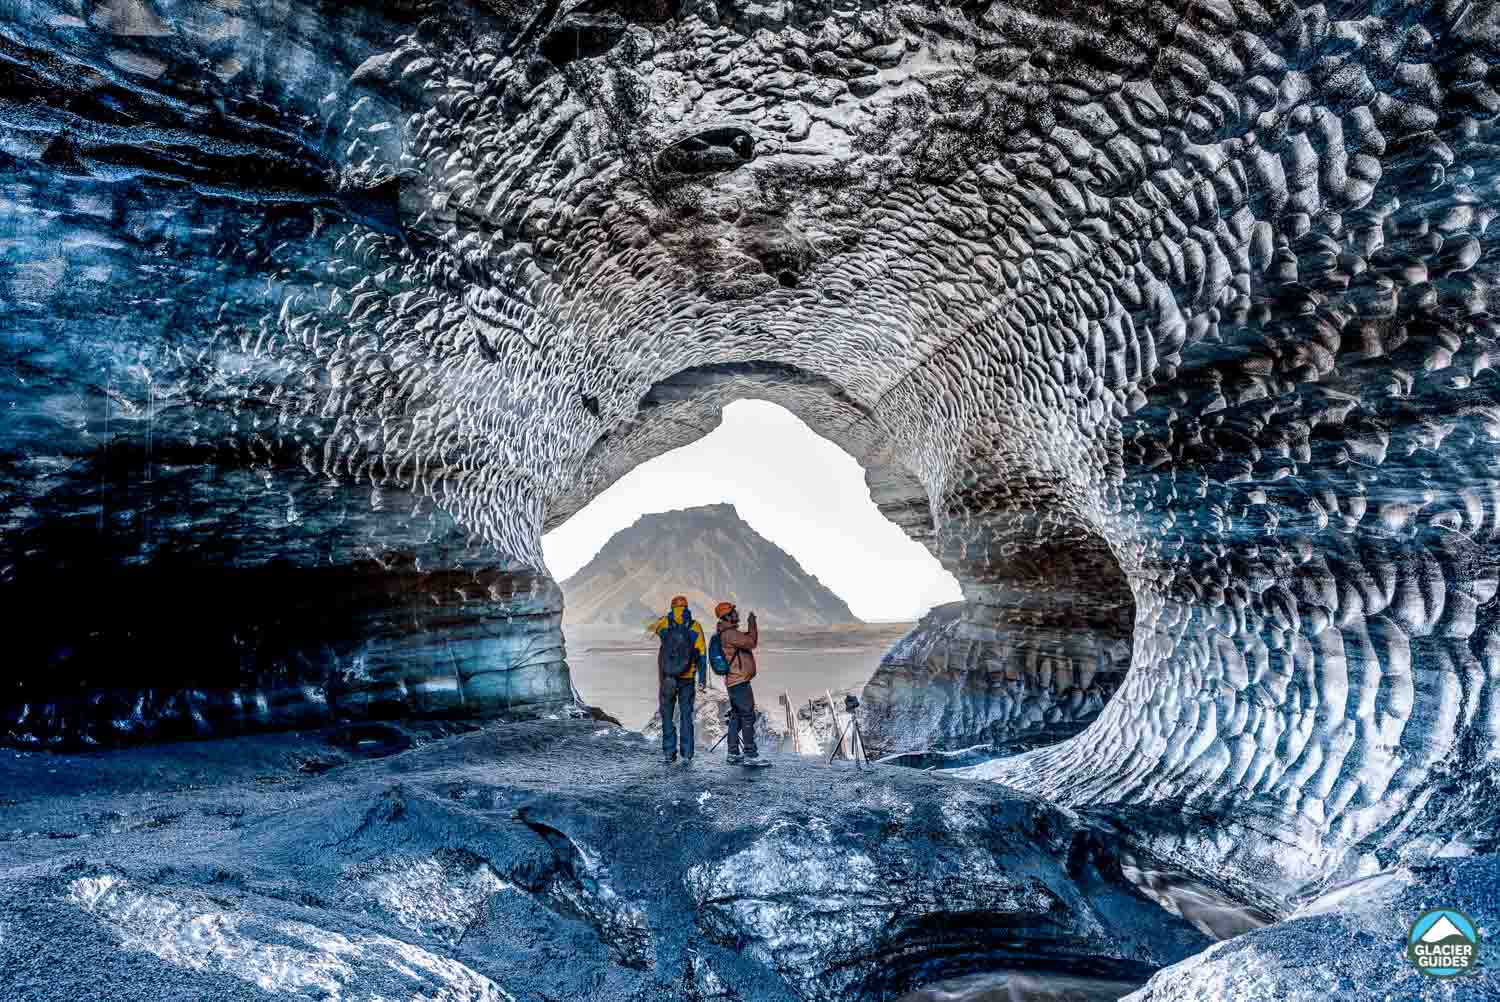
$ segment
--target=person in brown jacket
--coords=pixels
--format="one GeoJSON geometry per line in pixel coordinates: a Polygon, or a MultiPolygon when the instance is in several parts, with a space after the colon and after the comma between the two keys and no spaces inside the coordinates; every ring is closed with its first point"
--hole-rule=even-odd
{"type": "Polygon", "coordinates": [[[732,602],[720,602],[715,608],[718,638],[725,658],[731,666],[725,680],[730,702],[730,716],[727,738],[729,763],[757,767],[771,764],[759,756],[755,736],[756,711],[751,683],[758,671],[754,651],[758,643],[758,628],[755,613],[749,613],[746,631],[739,630],[739,613],[732,602]]]}

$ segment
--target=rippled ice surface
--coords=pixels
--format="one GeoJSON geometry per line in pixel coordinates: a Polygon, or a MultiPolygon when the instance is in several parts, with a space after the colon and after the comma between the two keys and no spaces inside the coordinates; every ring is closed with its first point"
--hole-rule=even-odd
{"type": "Polygon", "coordinates": [[[1139,982],[1058,974],[996,972],[969,976],[940,982],[905,996],[897,1002],[1114,1002],[1142,986],[1139,982]]]}

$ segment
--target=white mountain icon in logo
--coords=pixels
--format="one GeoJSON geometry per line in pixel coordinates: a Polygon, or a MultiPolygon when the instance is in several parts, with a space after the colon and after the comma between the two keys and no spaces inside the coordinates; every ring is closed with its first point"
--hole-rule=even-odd
{"type": "Polygon", "coordinates": [[[1426,943],[1437,943],[1456,936],[1467,940],[1467,936],[1444,914],[1425,932],[1420,936],[1420,941],[1426,943]]]}

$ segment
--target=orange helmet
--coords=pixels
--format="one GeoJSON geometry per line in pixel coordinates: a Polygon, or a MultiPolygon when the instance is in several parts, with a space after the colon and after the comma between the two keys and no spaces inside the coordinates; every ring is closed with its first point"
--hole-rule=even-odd
{"type": "Polygon", "coordinates": [[[730,602],[725,601],[719,603],[715,608],[715,613],[716,617],[722,619],[730,613],[735,610],[736,606],[730,602]]]}
{"type": "Polygon", "coordinates": [[[688,600],[686,596],[680,595],[676,595],[670,601],[670,606],[673,608],[684,607],[684,608],[688,606],[688,600]]]}

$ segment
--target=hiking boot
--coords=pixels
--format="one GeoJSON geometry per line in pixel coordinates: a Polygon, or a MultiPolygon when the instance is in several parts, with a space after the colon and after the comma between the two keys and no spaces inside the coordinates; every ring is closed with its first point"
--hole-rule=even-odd
{"type": "Polygon", "coordinates": [[[729,753],[726,760],[728,764],[735,765],[741,764],[744,760],[744,757],[738,753],[729,753]]]}
{"type": "Polygon", "coordinates": [[[665,765],[669,766],[674,765],[678,758],[677,752],[668,752],[663,754],[665,765]]]}
{"type": "Polygon", "coordinates": [[[768,767],[772,764],[768,760],[755,756],[746,756],[743,761],[744,766],[750,768],[759,768],[768,767]]]}
{"type": "Polygon", "coordinates": [[[693,765],[693,756],[688,756],[683,758],[681,763],[683,768],[687,768],[693,765]]]}

